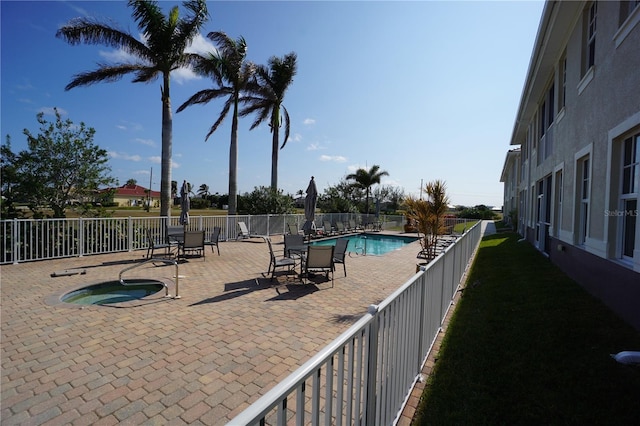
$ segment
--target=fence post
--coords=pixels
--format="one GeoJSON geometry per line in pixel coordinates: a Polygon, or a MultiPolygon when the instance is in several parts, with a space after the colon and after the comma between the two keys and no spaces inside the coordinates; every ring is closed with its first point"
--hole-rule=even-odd
{"type": "Polygon", "coordinates": [[[369,326],[369,338],[367,351],[368,363],[367,378],[366,401],[366,405],[364,415],[364,424],[374,424],[376,409],[377,366],[378,350],[379,317],[378,312],[378,306],[371,304],[368,309],[368,313],[374,317],[369,326]]]}
{"type": "Polygon", "coordinates": [[[84,245],[85,241],[84,234],[84,226],[83,221],[81,216],[79,219],[78,217],[78,239],[79,243],[78,252],[78,257],[83,257],[84,251],[84,245]]]}
{"type": "Polygon", "coordinates": [[[134,240],[135,236],[133,232],[133,221],[131,216],[130,215],[127,219],[128,239],[128,251],[131,252],[133,251],[134,240]]]}
{"type": "Polygon", "coordinates": [[[17,218],[14,218],[12,222],[12,239],[11,239],[13,247],[13,264],[19,264],[19,223],[17,218]]]}

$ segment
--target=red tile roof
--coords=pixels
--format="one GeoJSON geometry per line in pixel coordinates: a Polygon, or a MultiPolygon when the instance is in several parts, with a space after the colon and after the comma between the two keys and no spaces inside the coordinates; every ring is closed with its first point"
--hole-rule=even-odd
{"type": "MultiPolygon", "coordinates": [[[[141,186],[137,185],[129,185],[125,184],[120,187],[115,188],[115,196],[138,197],[143,197],[143,198],[148,196],[147,189],[141,186]]],[[[155,197],[160,198],[160,191],[155,191],[151,190],[151,197],[155,197]]]]}

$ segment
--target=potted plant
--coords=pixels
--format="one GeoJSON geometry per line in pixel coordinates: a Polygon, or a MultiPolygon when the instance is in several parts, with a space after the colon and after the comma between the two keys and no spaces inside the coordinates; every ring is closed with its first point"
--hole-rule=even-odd
{"type": "Polygon", "coordinates": [[[416,270],[418,271],[420,266],[427,264],[436,257],[436,248],[439,235],[443,234],[445,229],[444,222],[444,217],[448,209],[448,198],[444,181],[436,180],[426,184],[425,191],[427,196],[425,200],[409,197],[405,199],[405,204],[407,208],[407,220],[416,224],[418,233],[422,234],[420,242],[422,247],[417,257],[424,260],[417,265],[416,270]]]}

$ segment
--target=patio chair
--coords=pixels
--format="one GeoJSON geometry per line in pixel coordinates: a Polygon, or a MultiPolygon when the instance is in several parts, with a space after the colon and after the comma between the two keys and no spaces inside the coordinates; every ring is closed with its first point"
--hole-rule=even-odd
{"type": "Polygon", "coordinates": [[[334,268],[335,271],[335,264],[343,264],[344,274],[345,278],[347,276],[345,258],[346,260],[346,251],[349,240],[345,238],[339,238],[336,242],[333,256],[334,268]]]}
{"type": "Polygon", "coordinates": [[[206,261],[204,247],[204,231],[186,231],[184,234],[184,238],[183,242],[179,245],[179,258],[181,253],[182,257],[186,259],[187,252],[192,253],[198,253],[204,257],[206,261]]]}
{"type": "Polygon", "coordinates": [[[320,271],[325,273],[328,280],[330,273],[331,275],[331,282],[333,287],[334,254],[335,246],[331,245],[324,246],[318,245],[312,245],[308,247],[305,262],[305,266],[303,276],[306,276],[308,280],[311,273],[320,271]]]}
{"type": "Polygon", "coordinates": [[[292,258],[285,255],[280,256],[276,256],[272,246],[271,239],[268,237],[263,237],[266,242],[267,242],[270,254],[270,262],[268,270],[266,274],[262,275],[265,276],[271,274],[270,279],[273,280],[275,276],[276,268],[287,268],[287,274],[289,274],[293,268],[295,270],[296,261],[292,258]]]}
{"type": "Polygon", "coordinates": [[[177,247],[182,241],[184,237],[184,233],[185,229],[183,226],[166,226],[166,243],[171,245],[173,247],[177,247]]]}
{"type": "Polygon", "coordinates": [[[339,221],[337,222],[336,223],[336,229],[337,233],[342,234],[346,233],[347,232],[343,222],[339,221]]]}
{"type": "Polygon", "coordinates": [[[205,246],[211,246],[212,254],[214,251],[214,245],[217,249],[218,253],[218,255],[220,255],[219,244],[219,239],[221,231],[221,227],[214,227],[214,229],[209,239],[205,241],[205,246]]]}
{"type": "Polygon", "coordinates": [[[245,222],[241,221],[240,220],[237,224],[238,228],[238,234],[236,238],[236,240],[251,238],[265,238],[265,235],[251,234],[249,231],[245,222]]]}
{"type": "Polygon", "coordinates": [[[170,253],[171,245],[167,243],[157,243],[153,235],[152,234],[150,229],[145,230],[147,231],[148,248],[146,258],[150,259],[154,257],[154,253],[156,249],[164,249],[163,256],[167,256],[171,254],[170,253]]]}
{"type": "Polygon", "coordinates": [[[285,256],[293,258],[302,258],[302,253],[299,248],[304,246],[304,239],[305,239],[304,235],[296,234],[290,234],[284,236],[284,252],[285,256]],[[295,247],[293,251],[290,248],[295,247]]]}

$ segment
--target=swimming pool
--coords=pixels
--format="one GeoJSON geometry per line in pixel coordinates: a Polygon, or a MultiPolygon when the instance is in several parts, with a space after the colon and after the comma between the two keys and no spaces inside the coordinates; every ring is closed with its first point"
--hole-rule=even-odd
{"type": "Polygon", "coordinates": [[[419,239],[414,237],[380,234],[359,234],[355,235],[334,238],[312,242],[313,245],[335,245],[338,238],[344,238],[348,240],[347,251],[353,253],[371,255],[381,255],[398,249],[419,239]]]}

